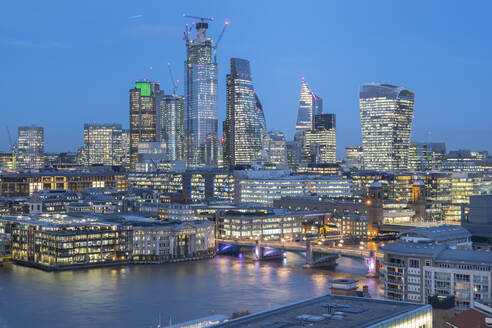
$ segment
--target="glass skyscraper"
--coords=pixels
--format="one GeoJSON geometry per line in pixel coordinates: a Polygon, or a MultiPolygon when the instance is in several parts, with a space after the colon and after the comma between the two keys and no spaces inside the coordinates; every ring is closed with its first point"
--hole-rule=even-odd
{"type": "Polygon", "coordinates": [[[18,128],[18,167],[26,169],[36,169],[44,167],[44,128],[38,126],[32,125],[30,126],[24,126],[18,128]]]}
{"type": "Polygon", "coordinates": [[[145,80],[135,82],[135,88],[130,90],[130,166],[133,170],[138,160],[138,142],[151,142],[156,141],[157,123],[156,114],[162,100],[163,95],[163,91],[160,90],[160,84],[158,83],[145,80]]]}
{"type": "Polygon", "coordinates": [[[319,114],[314,116],[313,121],[313,127],[308,131],[304,132],[304,155],[309,164],[319,164],[336,163],[336,114],[319,114]]]}
{"type": "Polygon", "coordinates": [[[97,165],[118,166],[122,165],[123,150],[122,149],[122,128],[121,124],[84,124],[84,158],[86,161],[85,165],[97,165]]]}
{"type": "Polygon", "coordinates": [[[294,140],[303,140],[303,133],[312,129],[313,119],[314,115],[321,114],[323,110],[322,99],[309,89],[307,82],[306,82],[303,77],[302,82],[300,96],[297,119],[296,124],[295,135],[294,140]]]}
{"type": "Polygon", "coordinates": [[[167,160],[171,161],[180,160],[184,160],[185,147],[184,140],[184,100],[183,96],[175,95],[163,95],[157,114],[157,137],[159,141],[166,144],[167,152],[167,160]]]}
{"type": "Polygon", "coordinates": [[[223,125],[224,129],[224,166],[250,164],[260,158],[265,134],[265,123],[263,109],[254,90],[250,68],[250,64],[248,60],[235,58],[231,58],[231,73],[227,75],[226,83],[227,105],[226,119],[223,125]]]}
{"type": "Polygon", "coordinates": [[[359,98],[363,151],[363,155],[364,169],[369,170],[383,171],[404,170],[408,169],[409,142],[415,99],[415,93],[402,87],[386,84],[375,83],[362,85],[359,92],[359,98]]]}
{"type": "Polygon", "coordinates": [[[287,147],[285,135],[281,132],[276,130],[272,130],[267,133],[264,143],[264,149],[266,153],[266,161],[267,166],[276,169],[287,169],[288,167],[287,147]]]}
{"type": "Polygon", "coordinates": [[[185,114],[184,124],[186,144],[186,158],[187,166],[192,168],[194,167],[217,166],[218,131],[217,108],[217,65],[212,59],[212,39],[207,37],[206,33],[208,28],[208,24],[203,22],[195,23],[196,33],[196,39],[190,39],[187,33],[185,34],[187,53],[187,57],[185,62],[184,83],[185,92],[184,109],[185,114]]]}

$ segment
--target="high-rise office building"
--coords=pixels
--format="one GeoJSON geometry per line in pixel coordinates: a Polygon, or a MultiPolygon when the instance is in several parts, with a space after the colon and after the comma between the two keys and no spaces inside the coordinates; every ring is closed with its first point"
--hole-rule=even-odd
{"type": "Polygon", "coordinates": [[[122,128],[121,124],[84,124],[84,156],[86,161],[85,165],[95,165],[118,166],[122,165],[122,128]]]}
{"type": "Polygon", "coordinates": [[[130,130],[128,129],[123,129],[122,132],[121,139],[122,157],[122,161],[121,165],[126,168],[130,168],[130,130]]]}
{"type": "Polygon", "coordinates": [[[300,96],[297,119],[296,124],[295,135],[294,139],[302,141],[302,137],[304,132],[311,130],[313,126],[313,117],[316,115],[321,114],[323,110],[322,99],[309,89],[307,82],[303,78],[301,87],[300,96]]]}
{"type": "Polygon", "coordinates": [[[359,92],[359,99],[364,161],[364,169],[382,171],[404,170],[408,168],[409,141],[415,101],[415,93],[402,87],[386,84],[379,84],[375,83],[362,85],[359,92]]]}
{"type": "Polygon", "coordinates": [[[363,158],[363,151],[362,146],[349,146],[347,147],[346,148],[346,160],[347,164],[351,165],[356,168],[360,169],[362,168],[363,158]]]}
{"type": "Polygon", "coordinates": [[[44,128],[38,126],[33,125],[29,126],[18,127],[18,167],[26,169],[37,168],[42,168],[44,165],[44,128]]]}
{"type": "Polygon", "coordinates": [[[185,34],[187,53],[187,57],[185,62],[184,83],[185,92],[184,109],[185,114],[184,123],[186,146],[186,158],[187,166],[192,168],[194,167],[217,166],[218,131],[217,108],[217,65],[215,61],[212,57],[212,48],[213,40],[206,35],[208,24],[204,22],[199,22],[194,25],[196,30],[196,38],[192,39],[188,37],[188,33],[185,34]]]}
{"type": "Polygon", "coordinates": [[[180,160],[184,160],[185,151],[184,118],[184,100],[183,96],[175,95],[164,95],[157,112],[157,139],[161,142],[166,144],[167,154],[167,160],[171,161],[180,160]]]}
{"type": "Polygon", "coordinates": [[[335,114],[317,114],[319,115],[314,115],[312,129],[304,132],[304,156],[308,163],[315,164],[319,164],[336,163],[336,118],[335,114]]]}
{"type": "Polygon", "coordinates": [[[135,82],[135,88],[130,90],[130,166],[133,170],[138,160],[138,142],[152,142],[156,141],[157,123],[157,108],[160,108],[163,95],[163,91],[159,89],[161,84],[144,80],[135,82]]]}
{"type": "Polygon", "coordinates": [[[265,123],[263,111],[261,104],[254,91],[249,61],[243,59],[231,58],[231,73],[227,75],[226,82],[227,80],[227,108],[226,119],[223,125],[224,129],[224,162],[225,166],[250,164],[260,158],[261,154],[263,140],[265,133],[265,123]]]}
{"type": "Polygon", "coordinates": [[[265,138],[264,145],[264,149],[266,153],[266,159],[267,165],[272,167],[276,169],[288,169],[288,162],[286,140],[285,136],[281,131],[273,130],[268,132],[265,138]]]}
{"type": "Polygon", "coordinates": [[[408,169],[415,171],[426,171],[432,169],[432,153],[431,144],[429,143],[415,142],[411,142],[409,148],[408,169]]]}

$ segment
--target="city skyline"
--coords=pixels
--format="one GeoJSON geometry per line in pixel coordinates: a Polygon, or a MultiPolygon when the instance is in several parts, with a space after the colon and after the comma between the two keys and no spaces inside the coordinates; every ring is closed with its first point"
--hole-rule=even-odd
{"type": "MultiPolygon", "coordinates": [[[[343,157],[345,146],[361,144],[357,94],[360,84],[376,81],[401,85],[415,91],[417,96],[411,141],[445,141],[449,149],[491,149],[487,119],[485,100],[480,95],[485,93],[487,72],[491,69],[485,59],[490,48],[479,41],[487,25],[474,17],[486,11],[467,8],[456,3],[444,7],[434,4],[422,11],[421,3],[403,13],[400,21],[374,22],[373,35],[361,34],[370,20],[361,16],[365,9],[376,18],[399,10],[399,3],[385,8],[383,3],[370,8],[363,4],[320,4],[330,19],[322,22],[323,16],[295,5],[290,8],[283,8],[269,20],[263,19],[277,12],[274,4],[261,4],[263,12],[255,22],[251,35],[246,33],[253,27],[246,20],[250,12],[246,7],[234,10],[226,3],[216,3],[207,7],[198,3],[185,6],[169,4],[169,9],[161,10],[164,5],[152,4],[152,10],[123,4],[114,11],[102,4],[97,12],[90,4],[78,10],[95,20],[95,26],[87,29],[73,26],[65,21],[72,18],[69,7],[59,7],[60,14],[53,16],[50,8],[35,8],[42,16],[27,13],[30,23],[23,27],[16,21],[5,21],[9,27],[0,46],[6,50],[6,59],[2,68],[8,77],[1,87],[12,92],[4,107],[20,114],[7,117],[4,124],[13,132],[18,126],[36,124],[45,128],[46,151],[74,151],[82,145],[83,123],[116,122],[128,128],[127,93],[135,79],[146,77],[161,83],[166,94],[173,93],[166,65],[170,60],[176,78],[182,80],[182,66],[185,56],[182,34],[186,20],[182,16],[183,12],[216,17],[209,30],[213,38],[217,37],[226,19],[231,22],[218,49],[218,121],[225,119],[225,77],[230,57],[249,59],[254,73],[255,89],[261,94],[268,130],[276,129],[284,132],[288,140],[292,140],[297,112],[299,79],[304,76],[324,101],[325,112],[338,114],[338,157],[343,157]],[[413,25],[411,19],[416,13],[424,15],[423,19],[432,17],[442,9],[447,21],[438,27],[425,21],[413,25]],[[409,41],[419,46],[415,49],[395,54],[388,51],[392,47],[402,50],[409,41]],[[77,53],[89,40],[96,45],[83,58],[77,53]],[[302,58],[292,53],[293,47],[305,46],[311,55],[302,54],[302,58]],[[400,39],[385,38],[385,43],[371,44],[385,33],[396,34],[400,39]],[[23,85],[22,91],[33,95],[24,99],[16,97],[19,90],[11,87],[16,84],[23,85]],[[59,97],[55,104],[46,95],[55,84],[59,97]],[[61,123],[52,118],[66,112],[71,107],[70,116],[61,123]],[[298,19],[299,24],[277,25],[288,19],[298,19]],[[67,31],[58,31],[57,24],[68,25],[67,31]],[[282,26],[288,32],[278,34],[275,26],[282,26]],[[312,43],[313,39],[321,37],[322,43],[312,43]],[[337,15],[345,14],[345,23],[337,15]],[[116,73],[116,66],[126,68],[116,73]],[[51,34],[53,39],[39,36],[51,34]],[[110,39],[114,32],[118,37],[114,40],[110,39]],[[284,44],[288,38],[294,45],[284,44]],[[48,23],[55,16],[59,21],[48,23]],[[257,47],[270,50],[258,52],[257,47]],[[79,60],[81,68],[73,63],[79,60]],[[275,119],[281,115],[286,119],[275,119]]],[[[0,149],[8,151],[8,138],[5,128],[0,131],[0,149]]],[[[9,3],[8,8],[16,16],[21,8],[9,3]]],[[[183,94],[182,82],[177,93],[183,94]]]]}

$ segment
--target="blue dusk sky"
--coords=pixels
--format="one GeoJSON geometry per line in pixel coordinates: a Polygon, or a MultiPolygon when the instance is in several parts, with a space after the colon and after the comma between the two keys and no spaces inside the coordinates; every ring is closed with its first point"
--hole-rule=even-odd
{"type": "Polygon", "coordinates": [[[74,151],[83,144],[83,123],[119,123],[128,128],[129,91],[136,79],[149,78],[159,82],[166,93],[172,92],[167,63],[171,62],[176,79],[182,80],[185,46],[182,37],[185,24],[192,21],[181,17],[183,13],[216,18],[209,28],[209,35],[217,37],[226,19],[231,23],[218,48],[219,80],[219,128],[225,116],[225,76],[229,71],[229,58],[236,57],[250,60],[255,88],[263,104],[268,129],[282,130],[290,140],[293,136],[302,76],[306,79],[313,91],[324,99],[324,112],[337,114],[337,133],[338,155],[343,157],[345,146],[361,144],[358,92],[360,83],[385,82],[404,86],[416,92],[415,116],[412,128],[412,141],[445,141],[448,149],[492,150],[492,114],[490,102],[492,67],[491,19],[492,1],[253,1],[172,1],[168,0],[124,1],[120,0],[76,1],[1,1],[0,8],[0,78],[2,125],[0,129],[0,150],[8,150],[7,125],[15,139],[18,126],[32,124],[44,126],[47,152],[74,151]]]}

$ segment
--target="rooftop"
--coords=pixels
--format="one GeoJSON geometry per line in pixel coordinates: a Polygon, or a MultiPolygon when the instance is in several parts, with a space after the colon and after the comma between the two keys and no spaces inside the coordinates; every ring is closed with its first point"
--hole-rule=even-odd
{"type": "Polygon", "coordinates": [[[434,241],[444,241],[454,239],[468,238],[471,237],[471,233],[466,229],[460,226],[452,225],[439,225],[441,226],[427,227],[419,227],[408,230],[403,231],[398,235],[402,236],[404,235],[411,236],[422,237],[430,239],[434,241]]]}
{"type": "Polygon", "coordinates": [[[482,265],[487,265],[492,266],[492,252],[475,250],[448,249],[445,245],[439,244],[423,243],[405,242],[400,241],[385,245],[379,248],[385,253],[407,256],[423,256],[432,257],[437,262],[443,262],[458,263],[482,265]]]}
{"type": "Polygon", "coordinates": [[[391,319],[410,312],[426,309],[430,309],[430,305],[415,304],[376,299],[334,295],[326,295],[305,300],[243,317],[220,324],[215,325],[210,327],[250,327],[275,328],[318,327],[342,328],[353,327],[370,327],[383,321],[391,319]]]}

